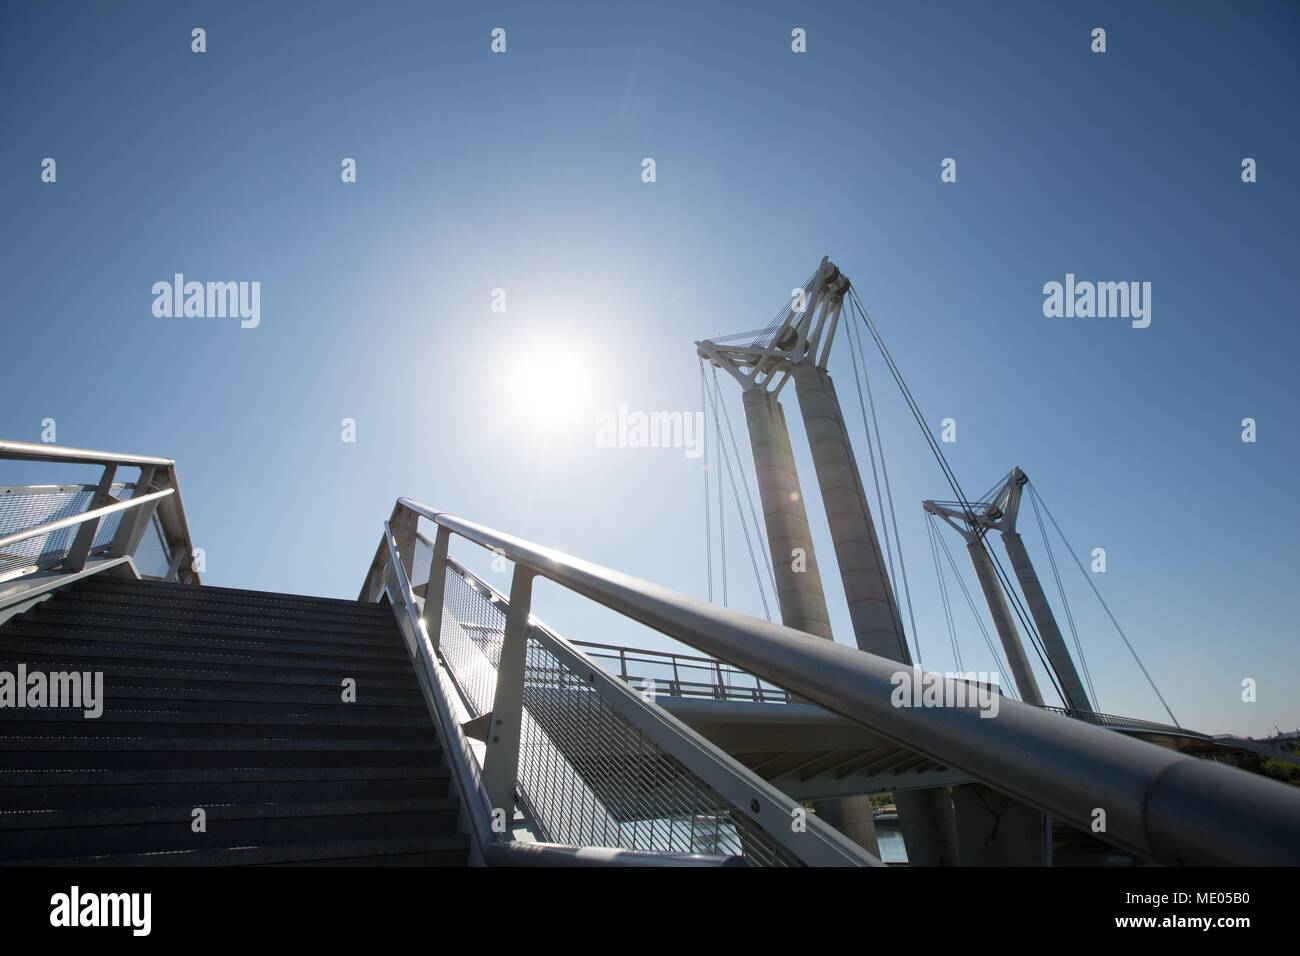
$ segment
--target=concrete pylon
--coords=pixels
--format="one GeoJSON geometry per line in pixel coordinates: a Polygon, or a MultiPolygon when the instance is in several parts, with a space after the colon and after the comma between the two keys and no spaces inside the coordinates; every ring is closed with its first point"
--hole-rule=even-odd
{"type": "Polygon", "coordinates": [[[1043,699],[1030,665],[1005,596],[981,537],[972,533],[968,536],[967,547],[979,583],[1004,650],[1017,689],[1023,702],[1043,706],[1043,699]]]}
{"type": "Polygon", "coordinates": [[[856,643],[860,649],[907,665],[912,663],[894,593],[832,379],[826,370],[807,362],[795,368],[793,378],[850,613],[856,643]]]}
{"type": "MultiPolygon", "coordinates": [[[[759,493],[772,559],[782,621],[785,625],[828,640],[834,639],[783,408],[775,396],[761,389],[745,389],[742,398],[755,468],[759,493]]],[[[873,855],[880,856],[869,796],[855,796],[814,801],[814,810],[829,823],[873,855]]]]}
{"type": "MultiPolygon", "coordinates": [[[[834,384],[827,370],[809,362],[797,365],[792,374],[853,625],[855,641],[861,650],[910,666],[912,662],[896,600],[834,384]]],[[[911,865],[951,865],[957,862],[952,806],[930,790],[896,791],[894,797],[911,865]]],[[[869,804],[869,797],[855,798],[869,804]]]]}
{"type": "Polygon", "coordinates": [[[1004,531],[1001,536],[1010,562],[1020,584],[1052,668],[1056,675],[1067,707],[1075,711],[1093,712],[1091,704],[1029,556],[1020,535],[1013,531],[1004,531]]]}
{"type": "Polygon", "coordinates": [[[781,618],[785,625],[827,639],[833,639],[825,598],[783,408],[773,394],[757,389],[745,389],[742,398],[773,567],[781,618]]]}

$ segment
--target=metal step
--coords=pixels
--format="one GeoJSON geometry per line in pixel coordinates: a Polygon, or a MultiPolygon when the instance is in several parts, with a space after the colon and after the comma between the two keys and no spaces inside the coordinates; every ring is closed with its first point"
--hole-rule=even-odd
{"type": "Polygon", "coordinates": [[[85,627],[66,624],[48,624],[36,619],[15,619],[6,632],[8,636],[41,639],[53,642],[64,640],[117,642],[161,648],[197,648],[219,650],[301,653],[352,660],[373,660],[379,662],[403,662],[408,659],[400,648],[393,648],[390,644],[354,642],[327,636],[322,640],[320,636],[308,633],[290,636],[280,634],[243,636],[207,632],[190,625],[179,631],[175,628],[146,630],[132,627],[85,627]]]}
{"type": "MultiPolygon", "coordinates": [[[[338,658],[254,651],[183,650],[178,648],[159,648],[139,649],[130,643],[84,642],[71,639],[57,641],[6,636],[2,649],[6,658],[14,659],[67,657],[89,662],[147,661],[156,665],[191,664],[215,668],[270,668],[280,672],[286,670],[301,674],[337,675],[359,679],[363,676],[395,678],[411,672],[409,666],[364,659],[351,661],[338,658]]],[[[83,669],[98,670],[95,665],[83,669]]]]}
{"type": "Polygon", "coordinates": [[[186,769],[148,770],[116,770],[104,767],[57,770],[34,770],[0,773],[0,809],[7,810],[146,806],[169,803],[202,806],[218,789],[223,799],[233,803],[448,796],[449,774],[445,767],[423,766],[186,769]]]}
{"type": "Polygon", "coordinates": [[[9,865],[34,866],[150,866],[287,865],[383,865],[464,866],[469,846],[469,837],[456,833],[395,838],[350,840],[342,839],[320,842],[283,844],[267,846],[230,846],[211,849],[185,849],[151,853],[129,853],[27,858],[7,861],[9,865]]]}
{"type": "Polygon", "coordinates": [[[0,626],[0,670],[102,672],[103,716],[87,720],[81,708],[7,708],[0,723],[0,865],[246,865],[347,864],[465,865],[469,840],[456,832],[460,805],[442,761],[442,748],[388,605],[90,577],[0,626]],[[207,812],[207,832],[194,833],[191,825],[196,806],[207,812]],[[342,701],[344,678],[356,680],[357,702],[342,701]]]}
{"type": "Polygon", "coordinates": [[[334,606],[344,608],[368,608],[380,606],[354,600],[202,585],[196,585],[136,579],[114,578],[99,575],[84,579],[75,585],[76,589],[126,590],[145,591],[161,594],[174,594],[181,597],[199,597],[205,600],[232,599],[241,603],[274,602],[320,606],[334,606]]]}
{"type": "Polygon", "coordinates": [[[270,617],[283,616],[299,616],[347,621],[367,626],[388,626],[393,616],[386,605],[359,603],[344,604],[309,601],[292,602],[278,599],[252,600],[205,593],[206,589],[200,588],[184,593],[161,591],[151,586],[102,587],[91,584],[93,576],[72,586],[61,596],[68,602],[81,603],[131,604],[141,606],[245,615],[256,612],[270,617]]]}
{"type": "Polygon", "coordinates": [[[343,619],[286,612],[264,613],[255,610],[245,613],[151,605],[132,601],[112,602],[78,600],[65,603],[43,602],[27,613],[33,620],[66,619],[105,621],[159,622],[169,624],[206,624],[236,629],[246,626],[269,630],[304,630],[364,637],[382,638],[394,634],[396,629],[384,626],[381,622],[355,622],[343,619]]]}
{"type": "Polygon", "coordinates": [[[206,815],[206,832],[193,832],[193,806],[62,811],[0,812],[0,863],[38,856],[95,855],[110,853],[135,853],[328,841],[343,836],[354,839],[424,836],[451,832],[455,825],[456,801],[444,798],[432,800],[355,801],[201,806],[206,815]]]}
{"type": "MultiPolygon", "coordinates": [[[[172,686],[217,686],[223,684],[235,684],[245,688],[297,685],[331,689],[334,694],[341,694],[341,678],[348,676],[337,673],[294,672],[269,667],[259,668],[154,662],[143,659],[132,662],[118,662],[110,658],[68,654],[45,654],[28,656],[18,659],[5,653],[0,659],[0,670],[14,671],[19,663],[25,663],[28,670],[59,671],[73,670],[103,672],[106,686],[111,678],[129,678],[165,681],[172,686]]],[[[362,700],[366,690],[399,691],[418,693],[418,684],[413,675],[392,674],[357,679],[358,701],[362,700]]],[[[0,653],[8,649],[0,638],[0,653]]]]}

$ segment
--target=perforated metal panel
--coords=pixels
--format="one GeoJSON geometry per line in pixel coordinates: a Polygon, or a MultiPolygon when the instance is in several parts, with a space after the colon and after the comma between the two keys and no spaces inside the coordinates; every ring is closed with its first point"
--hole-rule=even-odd
{"type": "MultiPolygon", "coordinates": [[[[62,485],[58,486],[31,486],[23,488],[5,488],[0,495],[0,537],[83,512],[94,497],[94,485],[62,485]]],[[[11,545],[0,552],[0,576],[29,567],[47,568],[57,564],[64,559],[76,535],[77,527],[72,527],[39,536],[11,545]]]]}
{"type": "MultiPolygon", "coordinates": [[[[94,499],[95,485],[50,485],[0,488],[0,537],[85,512],[94,499]]],[[[65,560],[80,528],[75,526],[37,536],[10,546],[0,552],[0,576],[13,575],[30,568],[42,569],[54,567],[65,560]]],[[[170,565],[171,552],[166,542],[159,517],[154,514],[133,559],[143,575],[164,577],[170,565]]],[[[91,554],[101,554],[109,547],[122,518],[122,511],[100,520],[91,549],[91,554]]],[[[135,485],[130,483],[116,483],[111,486],[110,495],[114,500],[125,500],[132,495],[135,485]]]]}
{"type": "MultiPolygon", "coordinates": [[[[527,641],[517,788],[520,806],[538,840],[569,845],[607,847],[657,852],[739,855],[758,865],[791,865],[793,861],[745,811],[732,805],[614,709],[591,677],[595,664],[574,671],[555,651],[557,638],[533,627],[527,641]]],[[[491,711],[506,622],[506,604],[456,566],[448,569],[439,649],[468,708],[475,717],[491,711]]]]}

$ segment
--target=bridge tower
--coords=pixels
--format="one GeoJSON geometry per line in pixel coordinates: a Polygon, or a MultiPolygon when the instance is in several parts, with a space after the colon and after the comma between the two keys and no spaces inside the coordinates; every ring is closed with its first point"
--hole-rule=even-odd
{"type": "Polygon", "coordinates": [[[696,342],[700,354],[732,375],[741,385],[784,623],[831,639],[829,620],[785,422],[777,396],[788,381],[793,378],[849,608],[858,648],[908,665],[912,662],[875,527],[834,386],[826,367],[849,281],[826,257],[814,275],[769,328],[743,336],[696,342]],[[801,626],[787,617],[787,604],[813,626],[801,626]],[[788,594],[807,598],[806,603],[786,598],[788,594]],[[806,559],[806,570],[800,571],[801,559],[806,559]]]}
{"type": "MultiPolygon", "coordinates": [[[[697,342],[698,353],[740,383],[783,623],[827,639],[834,639],[779,393],[788,381],[794,380],[852,620],[857,647],[908,666],[912,663],[886,567],[835,389],[825,368],[850,282],[826,256],[804,287],[794,290],[790,304],[764,330],[697,342]]],[[[903,827],[923,827],[926,837],[909,840],[909,857],[915,862],[941,862],[946,854],[936,848],[944,840],[926,792],[895,794],[903,827]]],[[[868,796],[816,801],[818,814],[874,853],[878,852],[868,796]]]]}
{"type": "Polygon", "coordinates": [[[1027,475],[1017,465],[984,506],[974,516],[978,530],[970,528],[970,515],[931,501],[922,503],[926,510],[943,518],[966,538],[969,550],[1017,684],[1025,700],[1042,705],[1041,696],[1030,672],[1028,677],[1037,700],[1026,695],[1018,667],[1028,673],[1028,665],[1001,588],[992,569],[992,563],[975,535],[995,530],[999,532],[1037,630],[1042,639],[1050,665],[1058,680],[1066,708],[1076,711],[1092,712],[1093,708],[1017,527],[1017,521],[1024,487],[1028,482],[1027,475]],[[1008,646],[1008,636],[1014,643],[1019,663],[1008,646]]]}
{"type": "Polygon", "coordinates": [[[928,500],[923,502],[924,510],[941,518],[963,537],[979,584],[1004,651],[1016,689],[1025,702],[1041,706],[1044,702],[1022,642],[1004,591],[998,579],[991,559],[985,548],[984,538],[988,529],[979,515],[972,517],[958,506],[928,500]]]}

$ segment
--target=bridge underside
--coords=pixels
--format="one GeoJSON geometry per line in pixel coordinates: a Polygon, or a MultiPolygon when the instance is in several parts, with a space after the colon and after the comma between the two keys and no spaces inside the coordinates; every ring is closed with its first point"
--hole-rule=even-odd
{"type": "MultiPolygon", "coordinates": [[[[866,728],[814,705],[802,703],[768,703],[683,697],[659,696],[655,702],[760,776],[797,800],[809,800],[840,796],[957,785],[975,781],[969,774],[940,764],[880,736],[866,728]]],[[[1203,735],[1163,728],[1113,727],[1115,731],[1194,756],[1210,756],[1232,760],[1240,751],[1203,735]]]]}

